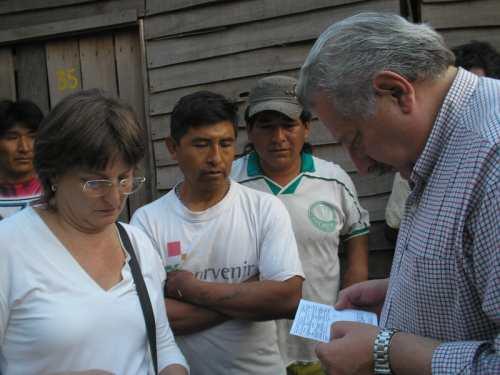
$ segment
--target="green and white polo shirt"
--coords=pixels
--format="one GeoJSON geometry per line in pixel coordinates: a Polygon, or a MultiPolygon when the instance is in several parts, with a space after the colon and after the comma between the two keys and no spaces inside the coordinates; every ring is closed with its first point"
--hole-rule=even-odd
{"type": "MultiPolygon", "coordinates": [[[[347,173],[338,165],[315,157],[303,151],[300,174],[285,186],[281,186],[271,179],[265,176],[261,167],[258,155],[253,152],[233,162],[232,178],[244,185],[262,191],[272,193],[284,203],[290,215],[306,279],[303,285],[303,298],[330,305],[335,304],[340,284],[338,249],[340,240],[347,241],[353,237],[369,234],[369,214],[360,205],[354,185],[347,173]]],[[[317,361],[314,351],[314,343],[288,334],[291,325],[290,321],[282,321],[278,322],[280,341],[280,348],[286,364],[298,361],[317,361]]]]}

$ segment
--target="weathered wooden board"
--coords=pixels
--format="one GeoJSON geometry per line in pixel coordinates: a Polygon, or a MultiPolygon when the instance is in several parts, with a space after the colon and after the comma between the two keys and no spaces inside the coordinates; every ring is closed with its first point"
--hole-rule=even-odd
{"type": "Polygon", "coordinates": [[[0,30],[0,44],[10,42],[34,39],[45,37],[49,37],[88,30],[94,30],[136,23],[138,13],[134,10],[126,10],[113,13],[78,18],[41,24],[38,24],[22,27],[5,30],[0,30]]]}
{"type": "MultiPolygon", "coordinates": [[[[28,11],[0,15],[0,30],[5,30],[18,28],[24,26],[30,26],[55,23],[75,19],[106,15],[112,19],[114,14],[134,10],[137,16],[144,13],[144,0],[94,0],[63,7],[35,9],[28,11]]],[[[38,3],[44,3],[44,0],[39,0],[38,3]]]]}
{"type": "Polygon", "coordinates": [[[0,48],[0,100],[7,99],[16,100],[16,92],[15,73],[13,51],[9,46],[4,48],[0,48]]]}
{"type": "MultiPolygon", "coordinates": [[[[150,106],[149,115],[157,115],[170,113],[178,100],[182,97],[196,91],[206,90],[216,92],[234,101],[243,101],[248,95],[250,90],[256,83],[260,79],[270,74],[261,74],[255,76],[247,77],[219,82],[213,82],[206,84],[172,90],[164,92],[155,93],[150,96],[150,106]]],[[[298,69],[292,70],[274,72],[273,74],[277,74],[291,76],[297,78],[298,74],[298,69]]],[[[152,126],[153,136],[155,131],[155,126],[152,126]]]]}
{"type": "Polygon", "coordinates": [[[394,173],[388,173],[381,175],[374,173],[369,174],[364,176],[359,175],[357,172],[351,172],[350,176],[357,190],[358,195],[364,197],[366,196],[377,195],[391,192],[394,178],[394,173]]]}
{"type": "Polygon", "coordinates": [[[47,78],[47,69],[45,51],[45,47],[43,43],[38,43],[34,44],[22,44],[16,48],[16,59],[17,81],[18,98],[31,100],[39,106],[46,115],[50,109],[49,102],[49,92],[47,78]]]}
{"type": "Polygon", "coordinates": [[[422,20],[429,23],[436,29],[458,28],[490,26],[500,26],[500,1],[496,0],[475,0],[477,1],[453,2],[442,2],[422,4],[422,20]]]}
{"type": "MultiPolygon", "coordinates": [[[[363,0],[322,0],[308,1],[286,0],[252,0],[250,1],[236,1],[216,2],[205,7],[200,7],[169,13],[153,16],[148,18],[145,24],[145,38],[149,39],[220,27],[294,14],[327,7],[331,7],[346,4],[362,1],[363,0]]],[[[398,4],[400,3],[396,0],[386,0],[398,4]]],[[[399,12],[399,4],[397,9],[399,12]]]]}
{"type": "Polygon", "coordinates": [[[116,96],[118,96],[116,71],[113,40],[113,36],[109,34],[104,35],[85,37],[81,38],[79,42],[80,48],[80,55],[82,79],[82,85],[83,89],[99,88],[107,91],[116,96]]]}
{"type": "Polygon", "coordinates": [[[314,154],[320,158],[339,164],[342,168],[348,172],[353,172],[357,171],[355,166],[344,147],[343,147],[338,143],[334,144],[331,144],[314,146],[314,154]]]}
{"type": "Polygon", "coordinates": [[[131,30],[115,33],[115,43],[114,47],[115,51],[118,86],[120,98],[132,105],[139,119],[143,121],[145,115],[144,104],[142,75],[141,66],[140,49],[137,32],[134,28],[131,30]]]}
{"type": "Polygon", "coordinates": [[[0,14],[14,13],[19,12],[26,11],[49,8],[53,8],[84,3],[96,2],[96,0],[45,0],[41,1],[25,0],[8,0],[0,2],[0,14]]]}
{"type": "Polygon", "coordinates": [[[156,14],[165,12],[169,12],[185,8],[190,8],[195,6],[224,1],[225,0],[167,0],[146,0],[146,15],[150,16],[156,14]]]}
{"type": "Polygon", "coordinates": [[[476,28],[458,29],[454,29],[440,30],[440,32],[443,36],[448,46],[453,47],[470,42],[472,40],[489,42],[497,51],[500,51],[500,27],[489,27],[487,28],[476,28]]]}
{"type": "Polygon", "coordinates": [[[311,43],[297,45],[266,48],[222,57],[176,65],[163,68],[155,69],[149,71],[151,93],[212,82],[216,82],[262,74],[263,73],[273,73],[285,70],[297,69],[304,61],[311,47],[311,43]]]}
{"type": "Polygon", "coordinates": [[[369,213],[370,221],[381,221],[385,220],[385,210],[389,196],[388,192],[387,194],[371,196],[363,197],[360,196],[359,199],[361,206],[365,208],[369,213]]]}
{"type": "Polygon", "coordinates": [[[183,37],[154,40],[147,43],[148,49],[148,67],[152,68],[235,53],[254,49],[295,42],[301,42],[314,39],[332,23],[347,17],[357,12],[376,9],[384,12],[397,11],[395,3],[381,0],[353,4],[336,8],[327,8],[285,17],[264,20],[228,27],[221,30],[183,37]]]}
{"type": "MultiPolygon", "coordinates": [[[[144,133],[147,134],[144,105],[143,88],[139,40],[136,29],[124,32],[117,32],[115,36],[115,49],[117,76],[119,95],[121,99],[127,102],[133,107],[136,114],[144,129],[144,133]]],[[[150,184],[151,180],[150,176],[154,173],[149,164],[149,159],[147,155],[139,167],[138,174],[147,176],[146,186],[134,194],[129,197],[129,211],[131,216],[136,209],[151,201],[152,197],[150,184]]],[[[146,142],[147,146],[146,155],[151,152],[150,142],[146,142]]]]}
{"type": "Polygon", "coordinates": [[[394,246],[385,237],[384,233],[384,229],[385,221],[371,221],[370,233],[368,239],[368,246],[371,251],[390,250],[394,250],[394,246]]]}
{"type": "Polygon", "coordinates": [[[55,106],[60,99],[69,94],[81,89],[81,76],[80,57],[78,41],[74,39],[47,42],[46,47],[47,71],[49,85],[50,103],[51,108],[55,106]]]}

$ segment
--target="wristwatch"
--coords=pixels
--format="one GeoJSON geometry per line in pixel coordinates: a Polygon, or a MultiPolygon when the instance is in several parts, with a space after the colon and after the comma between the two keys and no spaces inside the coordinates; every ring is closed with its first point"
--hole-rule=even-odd
{"type": "Polygon", "coordinates": [[[375,375],[391,375],[392,373],[390,365],[389,356],[389,351],[391,340],[395,333],[400,331],[396,329],[382,329],[375,338],[373,348],[374,372],[375,375]]]}

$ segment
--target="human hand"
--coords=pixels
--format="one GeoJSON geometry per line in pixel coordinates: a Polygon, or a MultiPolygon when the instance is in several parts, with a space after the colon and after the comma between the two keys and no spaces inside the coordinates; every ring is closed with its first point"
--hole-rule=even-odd
{"type": "Polygon", "coordinates": [[[333,324],[331,328],[331,341],[328,343],[321,343],[316,346],[316,354],[321,362],[326,371],[327,375],[369,375],[373,374],[373,345],[375,338],[379,331],[378,327],[366,324],[341,321],[333,324]]]}
{"type": "Polygon", "coordinates": [[[200,281],[195,277],[193,273],[185,270],[178,270],[176,271],[172,271],[167,274],[167,297],[180,300],[184,299],[189,294],[189,290],[197,285],[200,281]]]}
{"type": "Polygon", "coordinates": [[[375,313],[379,316],[383,306],[388,286],[388,279],[378,279],[376,280],[369,280],[352,285],[340,291],[338,299],[335,308],[339,310],[346,309],[357,309],[371,311],[375,313]]]}

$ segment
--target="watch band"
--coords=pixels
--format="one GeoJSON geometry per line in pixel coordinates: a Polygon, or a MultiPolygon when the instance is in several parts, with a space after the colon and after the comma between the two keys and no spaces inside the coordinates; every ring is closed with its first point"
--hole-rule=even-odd
{"type": "Polygon", "coordinates": [[[375,375],[391,375],[392,373],[390,365],[389,355],[389,351],[391,340],[395,333],[400,331],[396,329],[382,329],[375,338],[373,348],[374,372],[375,375]]]}

